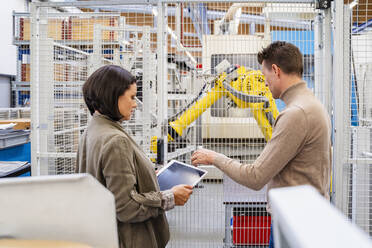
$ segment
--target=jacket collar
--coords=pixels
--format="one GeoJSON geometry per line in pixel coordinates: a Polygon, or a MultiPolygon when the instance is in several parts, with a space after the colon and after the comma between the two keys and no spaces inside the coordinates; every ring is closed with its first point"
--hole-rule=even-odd
{"type": "Polygon", "coordinates": [[[122,125],[121,127],[121,122],[112,120],[112,119],[105,115],[95,112],[93,114],[93,118],[96,119],[100,119],[111,122],[120,129],[123,129],[122,125]]]}

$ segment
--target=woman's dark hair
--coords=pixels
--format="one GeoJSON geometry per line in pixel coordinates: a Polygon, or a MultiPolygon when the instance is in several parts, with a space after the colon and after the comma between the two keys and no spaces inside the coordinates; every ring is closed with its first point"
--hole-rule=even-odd
{"type": "Polygon", "coordinates": [[[84,100],[92,116],[96,110],[102,114],[107,116],[115,121],[119,121],[122,117],[119,111],[118,106],[118,98],[129,88],[131,84],[136,83],[136,78],[130,73],[126,70],[119,66],[113,65],[107,65],[98,69],[93,73],[91,75],[84,84],[82,89],[83,91],[84,100]]]}
{"type": "Polygon", "coordinates": [[[284,73],[289,74],[294,74],[298,76],[302,77],[303,71],[303,60],[302,55],[299,49],[294,45],[290,43],[282,41],[277,41],[272,43],[267,47],[258,53],[257,57],[259,64],[262,64],[265,59],[265,64],[267,68],[271,70],[272,64],[276,64],[284,73]]]}

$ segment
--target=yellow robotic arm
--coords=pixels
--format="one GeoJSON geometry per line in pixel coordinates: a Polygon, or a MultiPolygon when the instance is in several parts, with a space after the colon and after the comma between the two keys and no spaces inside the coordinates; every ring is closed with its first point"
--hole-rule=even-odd
{"type": "MultiPolygon", "coordinates": [[[[272,133],[272,127],[278,115],[278,111],[275,102],[269,89],[265,85],[265,80],[263,74],[258,70],[246,70],[244,66],[238,67],[233,66],[229,68],[218,77],[213,86],[206,95],[197,101],[190,107],[183,112],[176,120],[170,122],[168,128],[168,141],[172,142],[183,135],[183,131],[192,123],[204,112],[209,108],[219,99],[223,96],[226,96],[232,99],[239,108],[250,108],[257,123],[262,133],[267,141],[271,139],[272,133]]],[[[157,155],[157,159],[158,163],[162,163],[162,156],[158,147],[158,140],[156,136],[153,136],[151,142],[150,150],[157,155]]]]}
{"type": "Polygon", "coordinates": [[[193,106],[188,109],[176,120],[169,123],[170,127],[169,130],[168,139],[171,141],[182,135],[184,130],[202,114],[206,110],[219,99],[223,96],[227,96],[231,98],[239,108],[250,108],[256,121],[260,128],[267,142],[271,138],[272,132],[272,126],[278,114],[275,102],[268,87],[265,86],[265,82],[263,74],[257,70],[250,70],[248,71],[242,66],[238,68],[236,67],[229,72],[225,72],[220,75],[212,89],[202,98],[196,102],[193,106]]]}

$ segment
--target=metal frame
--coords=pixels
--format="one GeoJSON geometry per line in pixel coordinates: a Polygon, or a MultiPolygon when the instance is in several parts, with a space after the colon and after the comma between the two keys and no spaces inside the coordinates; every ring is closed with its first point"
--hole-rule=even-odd
{"type": "MultiPolygon", "coordinates": [[[[309,22],[297,22],[290,20],[281,19],[271,24],[272,26],[285,27],[290,23],[293,27],[300,28],[309,28],[312,24],[309,22]]],[[[242,14],[239,19],[241,23],[247,23],[254,22],[258,24],[265,24],[265,18],[260,16],[246,14],[242,14]]],[[[122,11],[133,13],[141,13],[152,14],[152,10],[136,7],[128,7],[126,6],[122,8],[122,11]]],[[[225,14],[220,11],[208,10],[207,12],[210,19],[216,20],[214,19],[222,18],[225,14]]],[[[177,16],[177,7],[167,7],[167,12],[168,16],[177,16]]],[[[114,7],[101,6],[98,8],[107,11],[116,11],[121,5],[114,7]]],[[[195,36],[195,34],[189,32],[185,32],[183,36],[195,36]]],[[[187,10],[183,10],[183,15],[191,18],[187,10]]]]}
{"type": "Polygon", "coordinates": [[[335,27],[334,78],[334,91],[335,93],[333,101],[334,111],[334,139],[333,174],[333,201],[337,207],[355,223],[371,234],[371,226],[369,218],[371,210],[370,207],[370,179],[371,177],[369,167],[372,163],[370,158],[364,156],[370,148],[371,142],[371,127],[361,122],[356,126],[352,126],[351,115],[351,67],[351,27],[351,9],[346,5],[336,0],[335,5],[335,27]]]}
{"type": "Polygon", "coordinates": [[[334,10],[335,16],[334,61],[338,61],[334,65],[334,99],[333,97],[334,114],[333,118],[334,122],[334,126],[333,133],[334,137],[333,170],[332,200],[338,208],[346,214],[346,210],[347,194],[343,194],[348,185],[344,185],[348,182],[345,171],[348,168],[346,158],[350,155],[345,153],[345,147],[350,144],[350,139],[345,128],[348,124],[348,120],[350,120],[350,113],[345,106],[349,106],[349,97],[350,63],[349,59],[350,35],[349,31],[350,23],[350,19],[348,7],[344,6],[343,2],[336,1],[334,10]]]}
{"type": "Polygon", "coordinates": [[[318,13],[315,19],[314,26],[314,40],[315,42],[314,47],[315,69],[315,94],[321,101],[324,105],[328,113],[331,113],[331,93],[330,89],[332,88],[332,58],[331,49],[332,45],[331,32],[331,11],[329,8],[318,13]]]}
{"type": "MultiPolygon", "coordinates": [[[[90,6],[111,5],[119,5],[142,4],[152,4],[156,5],[160,3],[176,3],[180,0],[110,0],[106,1],[82,1],[84,2],[76,1],[54,2],[38,2],[32,3],[39,7],[67,7],[72,6],[77,7],[82,6],[86,7],[90,6]]],[[[261,0],[258,2],[268,3],[308,3],[315,4],[315,0],[292,0],[294,1],[288,0],[261,0]]],[[[258,0],[240,0],[239,2],[246,3],[256,3],[258,0]]],[[[232,3],[236,3],[238,1],[232,0],[224,0],[220,2],[232,3]]],[[[221,0],[203,0],[203,2],[218,2],[221,0]]],[[[197,3],[201,0],[188,0],[188,2],[192,2],[197,3]]]]}
{"type": "Polygon", "coordinates": [[[159,111],[158,113],[159,117],[157,123],[157,127],[161,129],[157,131],[157,136],[163,140],[164,144],[162,153],[163,153],[164,158],[168,158],[167,144],[168,146],[168,130],[166,129],[167,125],[166,125],[168,117],[167,86],[166,81],[167,83],[167,42],[167,31],[165,27],[169,26],[168,25],[167,20],[167,9],[165,4],[159,2],[158,5],[157,28],[158,28],[157,40],[158,58],[157,57],[158,66],[157,70],[158,82],[160,82],[158,85],[158,99],[157,97],[159,111]]]}
{"type": "Polygon", "coordinates": [[[323,43],[323,80],[322,84],[323,86],[323,92],[325,92],[322,102],[326,108],[329,114],[332,112],[331,107],[331,91],[333,83],[332,73],[333,69],[332,68],[332,48],[332,28],[331,9],[327,9],[322,12],[324,12],[323,33],[324,40],[323,43]]]}
{"type": "MultiPolygon", "coordinates": [[[[65,159],[76,157],[76,153],[72,151],[72,135],[78,135],[79,131],[85,128],[81,123],[82,114],[80,111],[74,114],[77,119],[72,119],[72,111],[76,107],[70,107],[69,104],[74,104],[78,106],[79,102],[66,102],[64,106],[55,105],[54,103],[59,104],[54,98],[54,91],[59,90],[63,91],[67,90],[68,94],[72,94],[76,93],[75,89],[81,82],[75,82],[73,87],[68,86],[65,82],[57,82],[63,88],[55,87],[54,70],[54,55],[56,47],[72,52],[75,55],[80,54],[86,57],[86,62],[90,59],[96,65],[101,64],[102,61],[111,63],[113,62],[101,57],[101,44],[105,43],[95,39],[88,44],[93,44],[93,53],[91,54],[59,43],[50,38],[46,38],[48,33],[48,18],[42,13],[43,9],[32,3],[31,22],[31,62],[32,69],[31,82],[32,80],[31,89],[33,99],[31,103],[33,141],[31,145],[32,155],[32,175],[54,174],[66,169],[66,173],[71,173],[72,168],[59,165],[65,159]],[[55,145],[56,136],[66,134],[71,135],[71,148],[59,150],[62,144],[57,139],[58,145],[58,149],[55,145]],[[68,115],[69,120],[64,120],[60,123],[62,130],[54,130],[56,114],[68,115]],[[50,159],[55,159],[55,162],[50,163],[50,159]],[[61,111],[55,107],[59,108],[64,107],[61,111]]],[[[104,28],[99,25],[95,25],[94,29],[95,35],[101,37],[96,32],[101,32],[104,28]]],[[[82,44],[82,42],[75,42],[75,44],[82,44]]],[[[81,63],[80,66],[85,66],[81,63]]],[[[106,16],[106,14],[100,16],[106,16]]]]}
{"type": "Polygon", "coordinates": [[[31,47],[30,45],[31,53],[31,81],[33,82],[31,85],[31,91],[35,93],[34,98],[31,104],[31,128],[33,135],[36,139],[33,138],[31,145],[31,171],[32,175],[41,175],[42,171],[47,172],[47,168],[41,168],[41,164],[46,164],[41,162],[40,159],[39,154],[48,152],[48,126],[54,125],[51,122],[53,115],[49,119],[45,114],[43,119],[39,119],[40,115],[39,112],[52,113],[50,109],[52,99],[46,95],[46,97],[40,97],[41,92],[37,90],[43,87],[43,91],[48,91],[50,86],[49,82],[53,79],[53,68],[50,66],[53,62],[53,42],[51,39],[45,38],[47,33],[47,24],[46,20],[40,20],[39,9],[35,5],[31,5],[31,47]],[[42,75],[38,73],[40,71],[36,68],[44,68],[45,70],[42,75]],[[43,57],[43,60],[39,60],[39,56],[35,56],[38,54],[43,57]]]}
{"type": "MultiPolygon", "coordinates": [[[[31,81],[40,83],[31,85],[34,93],[32,104],[32,131],[36,134],[35,142],[32,142],[32,175],[39,175],[48,169],[38,167],[41,163],[37,158],[44,155],[50,158],[59,156],[57,152],[48,150],[48,144],[51,140],[41,139],[41,134],[48,134],[47,127],[52,125],[53,113],[50,109],[52,97],[40,98],[40,92],[35,91],[35,86],[47,91],[50,86],[46,84],[49,78],[53,78],[53,73],[49,71],[43,75],[35,73],[37,68],[48,67],[52,57],[46,55],[41,62],[35,55],[35,51],[48,53],[55,44],[48,39],[38,38],[43,36],[47,29],[40,17],[39,12],[41,7],[94,7],[115,6],[134,5],[155,6],[158,10],[158,15],[154,17],[154,28],[146,27],[143,38],[150,40],[151,33],[157,33],[157,69],[144,70],[143,82],[152,81],[155,74],[157,75],[158,89],[157,104],[158,112],[156,136],[164,141],[162,153],[165,161],[193,151],[195,147],[189,146],[170,153],[167,148],[168,136],[167,123],[168,119],[168,100],[179,100],[183,97],[168,95],[167,83],[170,66],[167,61],[167,46],[169,39],[176,40],[174,46],[182,53],[201,51],[201,48],[195,50],[183,47],[179,40],[174,39],[168,29],[168,16],[175,15],[176,33],[180,38],[180,23],[181,9],[177,6],[167,6],[171,4],[179,4],[181,0],[123,0],[111,1],[36,2],[31,4],[32,14],[31,18],[32,26],[40,28],[31,30],[32,37],[31,56],[31,81]],[[51,114],[43,119],[37,119],[39,111],[51,114]]],[[[319,42],[316,46],[316,58],[317,88],[316,92],[328,111],[333,114],[334,127],[333,134],[334,140],[332,200],[336,206],[346,213],[349,199],[347,194],[350,180],[347,176],[351,164],[370,164],[372,160],[349,155],[352,138],[348,129],[348,120],[350,120],[349,104],[350,56],[350,22],[349,9],[340,1],[334,1],[333,9],[319,10],[316,35],[319,42]],[[332,14],[335,19],[334,26],[335,37],[334,41],[333,68],[331,50],[332,44],[331,31],[332,14]],[[329,89],[334,89],[334,93],[331,98],[332,91],[329,89]]],[[[296,1],[284,0],[242,0],[241,3],[307,3],[315,6],[315,0],[300,0],[296,1]]],[[[275,23],[265,22],[266,18],[244,15],[244,22],[248,22],[279,26],[291,23],[290,21],[275,23]]],[[[101,47],[106,41],[94,39],[94,46],[92,59],[96,61],[96,65],[100,64],[101,47]]],[[[151,121],[142,124],[142,133],[146,141],[143,145],[149,148],[149,142],[152,134],[147,127],[151,125],[151,121]]],[[[151,116],[151,110],[145,107],[150,105],[146,96],[149,92],[150,88],[144,88],[143,116],[151,116]]],[[[200,34],[185,34],[185,36],[196,36],[200,37],[203,30],[200,25],[208,21],[207,17],[198,24],[194,22],[193,15],[189,14],[197,31],[199,26],[200,34]]],[[[232,0],[204,0],[203,3],[236,3],[232,0]]],[[[153,55],[150,46],[143,46],[143,54],[146,58],[153,55]]],[[[303,20],[295,27],[309,27],[312,23],[303,20]]],[[[216,11],[207,13],[216,14],[208,20],[219,18],[222,12],[216,11]]],[[[144,67],[150,68],[155,59],[154,57],[152,62],[144,60],[144,67]]],[[[105,27],[95,26],[95,34],[102,32],[105,27]]],[[[49,16],[56,16],[71,15],[64,13],[60,14],[56,13],[49,16]]],[[[201,3],[196,0],[191,0],[187,3],[201,3]]],[[[355,198],[352,198],[352,206],[356,205],[355,198]]],[[[61,155],[70,158],[73,154],[66,154],[61,155]]],[[[201,12],[207,11],[204,7],[200,7],[201,12]]],[[[132,11],[140,11],[140,8],[133,8],[132,11]]],[[[355,141],[353,147],[359,146],[355,141]]],[[[356,220],[354,211],[352,219],[356,220]]],[[[353,181],[357,180],[353,174],[353,181]]],[[[96,15],[96,13],[86,15],[96,15]]]]}

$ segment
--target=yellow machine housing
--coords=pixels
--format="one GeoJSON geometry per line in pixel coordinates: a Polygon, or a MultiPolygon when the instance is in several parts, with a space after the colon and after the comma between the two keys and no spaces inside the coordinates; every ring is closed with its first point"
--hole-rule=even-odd
{"type": "MultiPolygon", "coordinates": [[[[178,119],[169,123],[168,141],[172,141],[183,135],[183,131],[218,100],[223,96],[226,96],[232,99],[239,108],[250,108],[257,123],[266,140],[267,141],[271,139],[272,133],[272,126],[278,115],[278,111],[275,102],[269,89],[265,84],[265,80],[263,74],[258,70],[247,70],[242,66],[228,72],[224,72],[219,76],[214,85],[208,93],[180,115],[178,119]]],[[[155,154],[157,151],[157,137],[153,136],[151,142],[151,149],[155,154]]]]}
{"type": "Polygon", "coordinates": [[[265,85],[265,80],[263,74],[258,70],[250,70],[248,71],[242,66],[235,71],[228,74],[226,72],[222,73],[211,90],[207,94],[188,109],[176,120],[168,124],[175,130],[176,135],[169,134],[169,140],[173,140],[177,135],[182,136],[184,130],[206,110],[212,106],[215,102],[223,96],[226,96],[232,99],[239,108],[250,108],[256,121],[260,128],[264,136],[267,141],[271,138],[273,121],[277,118],[278,112],[275,102],[269,89],[265,85]],[[236,77],[230,81],[233,72],[236,77]],[[238,94],[239,92],[244,94],[238,94]]]}

